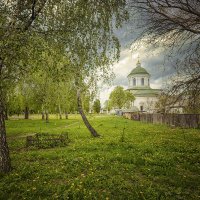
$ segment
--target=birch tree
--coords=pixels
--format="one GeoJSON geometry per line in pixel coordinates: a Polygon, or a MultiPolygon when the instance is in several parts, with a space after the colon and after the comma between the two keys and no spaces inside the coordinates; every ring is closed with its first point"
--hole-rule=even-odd
{"type": "Polygon", "coordinates": [[[48,52],[48,49],[54,46],[58,53],[62,52],[62,56],[66,56],[70,64],[63,65],[62,71],[74,74],[74,85],[76,82],[78,108],[86,125],[94,136],[99,136],[89,123],[86,117],[82,111],[81,96],[81,87],[85,78],[100,71],[105,75],[109,70],[109,65],[113,63],[119,56],[119,43],[113,32],[114,27],[119,27],[122,21],[127,18],[127,14],[124,8],[125,4],[125,0],[113,0],[109,1],[93,0],[78,0],[74,1],[52,0],[15,0],[11,1],[5,0],[0,2],[0,84],[0,172],[8,172],[12,169],[9,154],[9,150],[6,139],[6,133],[4,113],[5,113],[5,97],[8,88],[17,81],[23,78],[33,67],[36,71],[40,66],[40,62],[45,59],[42,55],[48,52]]]}

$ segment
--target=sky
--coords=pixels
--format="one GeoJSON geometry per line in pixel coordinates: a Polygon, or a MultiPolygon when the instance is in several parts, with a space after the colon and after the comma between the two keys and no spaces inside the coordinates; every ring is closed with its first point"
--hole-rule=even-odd
{"type": "Polygon", "coordinates": [[[126,89],[128,86],[128,81],[127,77],[131,70],[136,67],[136,64],[138,60],[138,55],[142,66],[151,74],[150,83],[151,88],[155,89],[159,89],[163,87],[170,76],[174,73],[174,69],[168,61],[166,61],[164,49],[158,48],[153,50],[149,47],[144,47],[142,46],[138,49],[133,51],[131,48],[132,43],[139,33],[139,32],[133,30],[133,24],[129,22],[123,25],[121,29],[116,30],[116,34],[120,40],[121,46],[121,51],[119,61],[114,64],[112,68],[115,74],[115,78],[111,86],[100,84],[100,88],[99,97],[103,107],[105,100],[109,99],[109,95],[116,86],[122,86],[126,89]]]}

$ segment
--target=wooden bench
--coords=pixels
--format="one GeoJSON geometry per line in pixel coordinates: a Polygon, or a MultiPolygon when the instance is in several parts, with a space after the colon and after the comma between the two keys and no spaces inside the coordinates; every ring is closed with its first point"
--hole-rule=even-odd
{"type": "Polygon", "coordinates": [[[57,146],[65,146],[69,143],[69,139],[67,131],[66,133],[57,134],[41,133],[36,133],[35,135],[27,136],[26,139],[26,147],[35,146],[33,147],[44,148],[49,148],[57,146]]]}

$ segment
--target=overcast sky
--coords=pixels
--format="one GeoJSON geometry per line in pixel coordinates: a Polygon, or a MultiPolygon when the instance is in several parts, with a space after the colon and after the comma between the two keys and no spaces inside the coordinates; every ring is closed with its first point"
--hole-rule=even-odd
{"type": "Polygon", "coordinates": [[[122,86],[127,89],[128,85],[128,81],[127,76],[136,65],[139,56],[141,64],[151,75],[150,82],[151,87],[156,89],[161,88],[171,74],[173,74],[174,70],[170,63],[164,59],[164,53],[162,49],[154,49],[154,51],[148,47],[141,47],[137,50],[131,51],[131,45],[134,39],[139,34],[137,31],[133,31],[133,26],[130,22],[124,25],[122,28],[116,31],[116,35],[117,35],[120,41],[121,45],[121,52],[119,62],[115,63],[112,67],[116,77],[113,81],[112,86],[104,85],[100,85],[100,92],[99,96],[101,101],[102,107],[104,102],[108,99],[111,92],[116,86],[122,86]]]}

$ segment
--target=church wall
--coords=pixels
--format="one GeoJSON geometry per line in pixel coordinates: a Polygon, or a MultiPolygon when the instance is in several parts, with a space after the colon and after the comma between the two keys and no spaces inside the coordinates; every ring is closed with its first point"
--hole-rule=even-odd
{"type": "Polygon", "coordinates": [[[158,99],[157,97],[134,97],[136,98],[133,104],[133,106],[136,106],[140,111],[141,109],[141,105],[143,110],[143,111],[152,112],[155,110],[155,105],[158,99]]]}

